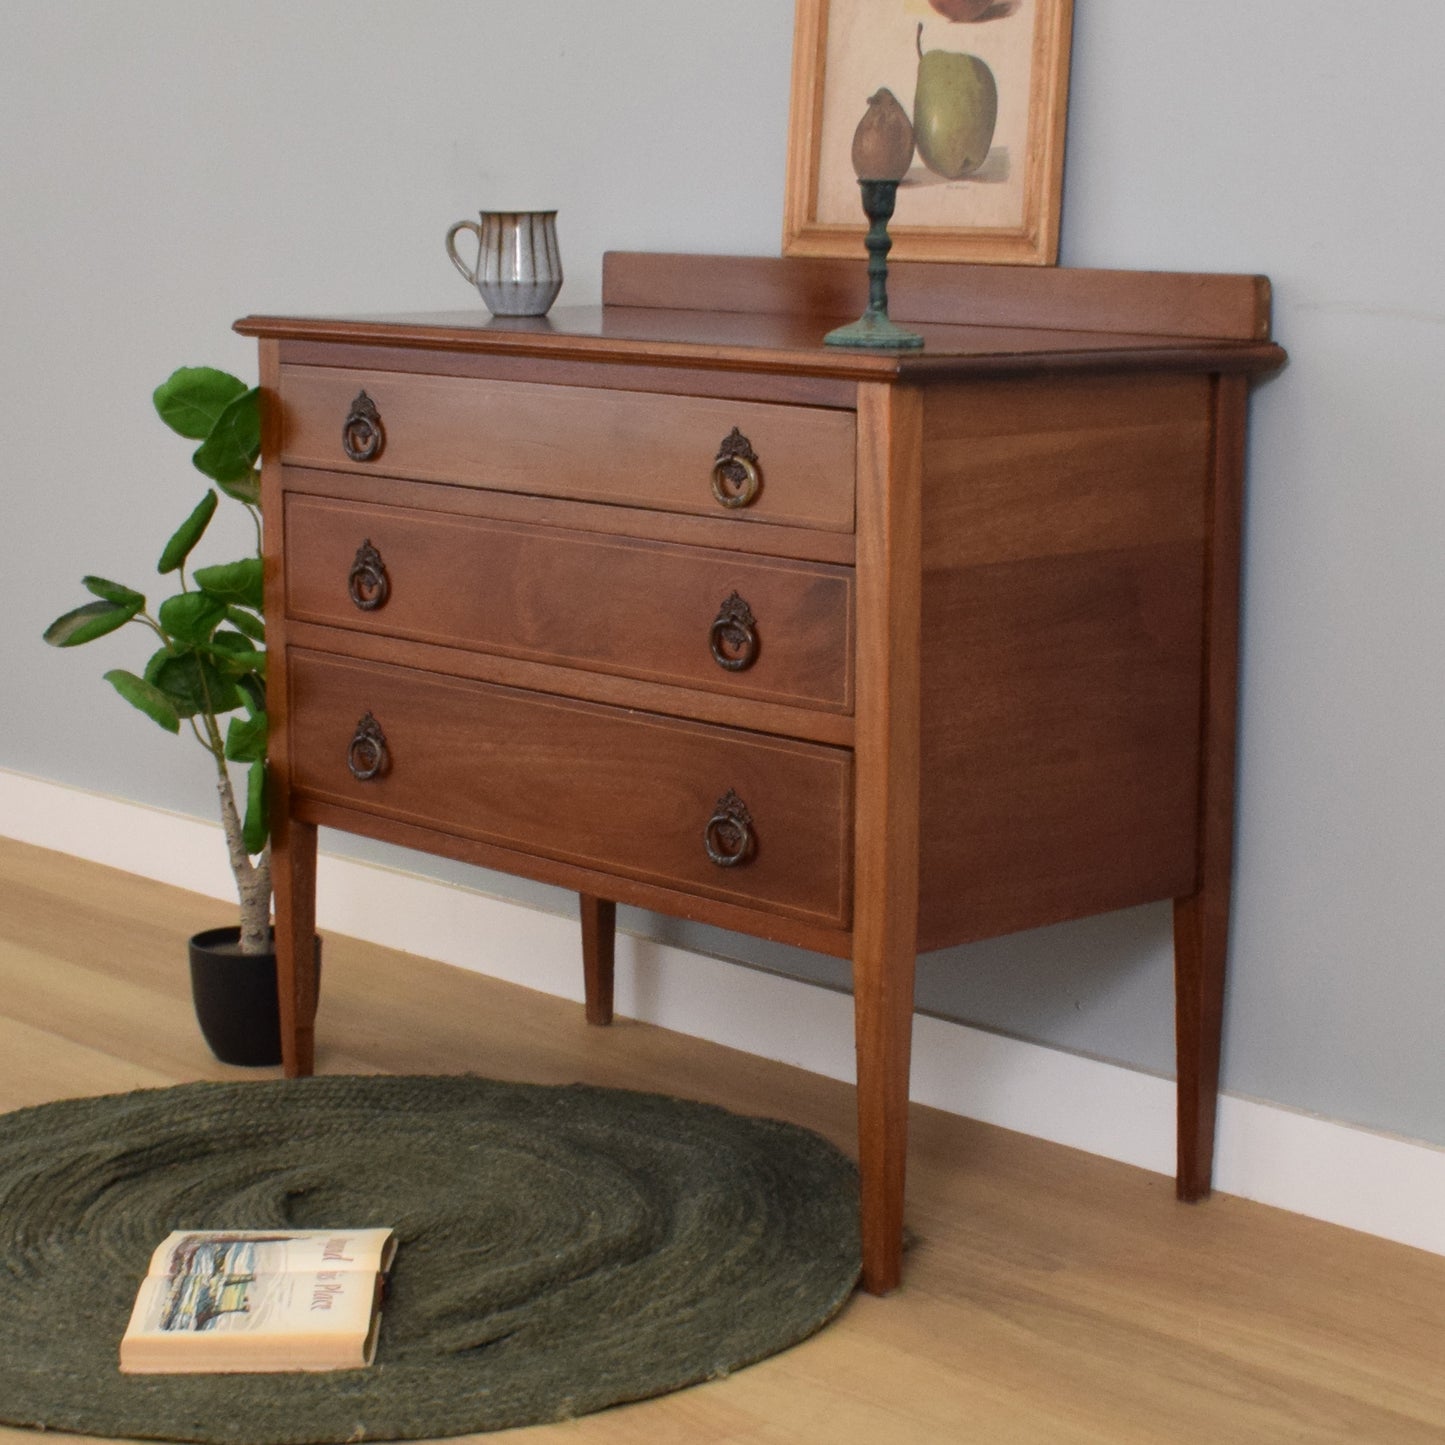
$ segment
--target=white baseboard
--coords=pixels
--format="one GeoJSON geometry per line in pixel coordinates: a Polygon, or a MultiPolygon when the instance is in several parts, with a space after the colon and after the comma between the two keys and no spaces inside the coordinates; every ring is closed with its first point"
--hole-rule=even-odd
{"type": "MultiPolygon", "coordinates": [[[[1165,1174],[1174,1172],[1174,1089],[1172,1080],[926,1016],[916,1017],[911,1097],[926,1104],[1165,1174]]],[[[1220,1102],[1214,1179],[1219,1190],[1445,1255],[1445,1149],[1332,1121],[1276,1105],[1225,1095],[1220,1102]]],[[[576,922],[489,895],[395,869],[322,854],[318,892],[319,927],[471,969],[558,996],[581,999],[576,922]]],[[[851,1000],[844,994],[621,933],[617,941],[616,1002],[618,1013],[850,1082],[854,1071],[851,1000]]],[[[235,897],[218,825],[0,769],[0,834],[230,901],[235,897]]]]}

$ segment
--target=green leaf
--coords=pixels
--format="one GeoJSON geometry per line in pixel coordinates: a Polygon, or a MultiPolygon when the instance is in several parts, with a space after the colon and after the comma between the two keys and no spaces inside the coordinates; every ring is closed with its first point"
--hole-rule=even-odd
{"type": "Polygon", "coordinates": [[[264,760],[253,762],[248,772],[247,785],[247,802],[243,830],[243,841],[248,853],[252,855],[260,853],[265,846],[269,830],[266,765],[264,760]]]}
{"type": "Polygon", "coordinates": [[[127,623],[139,609],[139,603],[135,606],[120,606],[108,601],[99,601],[78,607],[56,619],[45,631],[44,640],[52,646],[63,647],[78,646],[114,631],[127,623]]]}
{"type": "Polygon", "coordinates": [[[242,695],[235,683],[224,677],[213,664],[195,652],[187,651],[176,654],[158,654],[146,668],[146,679],[164,693],[182,718],[208,713],[217,715],[232,711],[242,705],[242,695]]]}
{"type": "Polygon", "coordinates": [[[163,575],[176,570],[181,566],[203,534],[218,504],[218,498],[215,492],[208,490],[203,499],[166,544],[156,570],[163,575]]]}
{"type": "Polygon", "coordinates": [[[226,606],[203,592],[189,592],[174,595],[161,603],[156,617],[165,632],[182,643],[197,646],[207,643],[225,616],[226,606]]]}
{"type": "Polygon", "coordinates": [[[104,673],[105,680],[111,683],[122,697],[169,732],[178,734],[180,726],[180,718],[174,706],[164,693],[152,684],[125,670],[115,669],[104,673]]]}
{"type": "Polygon", "coordinates": [[[207,437],[228,405],[247,390],[244,382],[228,373],[207,367],[177,369],[152,395],[156,409],[164,422],[183,437],[200,441],[207,437]]]}
{"type": "Polygon", "coordinates": [[[256,649],[252,641],[239,633],[223,630],[217,633],[199,649],[218,666],[224,675],[236,681],[246,674],[251,673],[264,677],[266,665],[266,652],[256,649]]]}
{"type": "Polygon", "coordinates": [[[256,673],[247,673],[236,680],[236,685],[242,695],[243,704],[253,717],[265,711],[266,705],[266,691],[264,682],[256,673]]]}
{"type": "Polygon", "coordinates": [[[132,608],[132,615],[145,607],[144,595],[121,584],[96,576],[87,576],[82,579],[83,586],[93,594],[117,606],[132,608]]]}
{"type": "Polygon", "coordinates": [[[226,616],[228,621],[236,628],[254,641],[265,642],[266,631],[264,621],[253,613],[238,607],[228,607],[226,616]]]}
{"type": "Polygon", "coordinates": [[[236,604],[259,611],[263,607],[262,561],[258,556],[240,561],[197,569],[194,574],[194,581],[206,594],[222,604],[229,605],[236,604]]]}
{"type": "Polygon", "coordinates": [[[233,652],[227,660],[227,672],[239,681],[244,672],[260,678],[266,677],[266,652],[233,652]]]}
{"type": "Polygon", "coordinates": [[[241,483],[251,474],[260,451],[260,427],[259,390],[252,388],[229,403],[193,456],[193,464],[204,474],[219,483],[241,483]]]}
{"type": "MultiPolygon", "coordinates": [[[[236,683],[241,690],[245,704],[253,714],[263,712],[265,707],[265,677],[267,665],[267,654],[254,640],[238,631],[222,628],[201,649],[228,679],[236,683]]],[[[252,624],[256,620],[241,612],[252,624]]],[[[240,609],[228,609],[228,615],[240,609]]]]}
{"type": "Polygon", "coordinates": [[[253,470],[239,479],[228,479],[216,478],[218,484],[226,495],[235,500],[254,507],[259,507],[261,503],[260,470],[253,470]]]}
{"type": "Polygon", "coordinates": [[[225,745],[225,755],[228,760],[249,763],[263,760],[266,755],[268,731],[268,719],[264,712],[248,718],[235,717],[230,720],[225,745]]]}
{"type": "Polygon", "coordinates": [[[222,629],[214,634],[209,643],[209,650],[218,655],[225,654],[229,656],[248,655],[258,652],[252,640],[239,632],[227,629],[222,629]]]}
{"type": "Polygon", "coordinates": [[[266,669],[266,653],[252,650],[241,652],[227,650],[216,653],[214,658],[223,673],[228,677],[238,682],[243,675],[254,675],[264,678],[266,669]]]}

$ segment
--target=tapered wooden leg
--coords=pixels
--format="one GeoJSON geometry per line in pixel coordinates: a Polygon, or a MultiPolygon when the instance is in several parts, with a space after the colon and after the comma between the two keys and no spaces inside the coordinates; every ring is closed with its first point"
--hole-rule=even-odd
{"type": "Polygon", "coordinates": [[[901,1277],[914,974],[919,890],[920,622],[921,552],[921,398],[905,386],[860,385],[858,395],[857,533],[857,673],[855,717],[853,972],[857,1060],[863,1287],[883,1294],[898,1285],[901,1277]]]}
{"type": "Polygon", "coordinates": [[[279,341],[266,339],[259,346],[262,437],[262,510],[264,521],[264,581],[268,639],[273,661],[267,679],[268,751],[271,827],[271,862],[275,920],[278,995],[284,1071],[288,1077],[309,1076],[314,1070],[314,1024],[317,1000],[315,940],[316,827],[290,817],[289,704],[286,667],[276,665],[286,654],[286,599],[282,564],[285,508],[282,487],[279,341]]]}
{"type": "Polygon", "coordinates": [[[1210,1194],[1220,1065],[1228,919],[1227,880],[1220,898],[1218,889],[1203,890],[1188,899],[1177,900],[1174,907],[1178,1124],[1176,1192],[1180,1199],[1193,1202],[1210,1194]]]}
{"type": "Polygon", "coordinates": [[[580,893],[579,897],[582,934],[586,1019],[589,1024],[606,1025],[612,1023],[614,990],[614,952],[616,907],[615,902],[580,893]]]}
{"type": "Polygon", "coordinates": [[[1181,1200],[1206,1198],[1211,1188],[1220,1063],[1232,872],[1236,746],[1239,596],[1247,378],[1227,376],[1215,379],[1215,452],[1208,518],[1198,832],[1198,886],[1193,896],[1176,901],[1174,912],[1178,1118],[1176,1190],[1181,1200]]]}
{"type": "Polygon", "coordinates": [[[284,1072],[287,1077],[309,1076],[314,1070],[314,1041],[318,983],[315,953],[315,900],[317,833],[315,826],[288,819],[273,829],[272,855],[278,990],[284,1072]]]}
{"type": "Polygon", "coordinates": [[[907,929],[900,919],[891,930],[868,926],[871,941],[860,940],[853,957],[863,1272],[863,1287],[876,1295],[888,1292],[901,1282],[914,972],[914,952],[900,936],[907,929]],[[896,946],[882,942],[880,934],[893,933],[896,946]]]}

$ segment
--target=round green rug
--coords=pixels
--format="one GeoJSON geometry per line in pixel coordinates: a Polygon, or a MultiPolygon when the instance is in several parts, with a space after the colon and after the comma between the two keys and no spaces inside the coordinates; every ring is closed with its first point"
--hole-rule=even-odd
{"type": "Polygon", "coordinates": [[[551,1088],[456,1077],[378,1077],[192,1085],[45,1105],[0,1116],[0,1423],[111,1436],[267,1445],[422,1438],[564,1419],[725,1374],[807,1337],[840,1309],[859,1277],[856,1168],[830,1144],[804,1129],[660,1096],[578,1086],[551,1088]],[[390,1226],[400,1239],[375,1362],[369,1369],[301,1375],[122,1376],[117,1349],[150,1254],[172,1229],[336,1228],[390,1226]]]}

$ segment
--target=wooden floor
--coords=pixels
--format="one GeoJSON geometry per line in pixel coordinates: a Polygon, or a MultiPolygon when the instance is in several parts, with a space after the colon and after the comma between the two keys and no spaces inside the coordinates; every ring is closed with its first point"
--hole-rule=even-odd
{"type": "MultiPolygon", "coordinates": [[[[1168,1179],[915,1106],[909,1181],[909,1225],[916,1236],[901,1291],[884,1300],[859,1296],[815,1339],[725,1380],[566,1424],[507,1433],[519,1445],[957,1445],[1281,1445],[1293,1441],[1382,1445],[1445,1442],[1445,1259],[1226,1197],[1196,1207],[1175,1204],[1168,1179]]],[[[226,918],[216,902],[0,839],[0,1110],[61,1098],[205,1078],[270,1076],[215,1064],[198,1038],[187,998],[184,938],[226,918]]],[[[551,1083],[579,1080],[673,1092],[802,1122],[851,1149],[852,1089],[816,1076],[626,1020],[606,1030],[586,1027],[579,1006],[375,946],[328,936],[318,1072],[472,1072],[551,1083]]],[[[0,1427],[3,1445],[37,1436],[0,1427]]]]}

